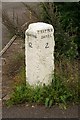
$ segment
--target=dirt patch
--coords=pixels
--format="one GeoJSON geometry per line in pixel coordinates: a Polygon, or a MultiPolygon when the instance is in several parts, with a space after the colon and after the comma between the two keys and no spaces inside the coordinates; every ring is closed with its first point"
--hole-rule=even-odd
{"type": "Polygon", "coordinates": [[[3,97],[8,94],[11,93],[12,87],[12,86],[14,83],[13,77],[14,77],[16,73],[17,75],[17,73],[20,68],[20,67],[24,65],[24,58],[23,60],[24,52],[24,48],[23,50],[24,43],[22,39],[18,38],[15,40],[15,41],[6,52],[2,57],[4,58],[2,62],[3,62],[2,71],[2,86],[3,90],[2,88],[3,93],[2,91],[3,97]]]}

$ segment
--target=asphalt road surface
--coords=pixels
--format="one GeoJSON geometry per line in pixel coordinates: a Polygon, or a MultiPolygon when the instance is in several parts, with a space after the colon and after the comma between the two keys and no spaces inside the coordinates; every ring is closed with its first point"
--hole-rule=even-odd
{"type": "Polygon", "coordinates": [[[79,116],[79,109],[77,105],[73,105],[68,108],[67,110],[63,110],[61,109],[56,105],[51,108],[46,108],[45,106],[37,105],[29,105],[26,103],[25,105],[21,104],[23,105],[19,105],[13,106],[9,108],[5,106],[3,106],[3,115],[2,113],[3,118],[78,118],[79,116]]]}
{"type": "MultiPolygon", "coordinates": [[[[30,18],[30,11],[21,3],[23,2],[3,2],[2,5],[2,11],[6,11],[6,13],[9,18],[15,25],[18,24],[20,26],[22,26],[24,23],[29,22],[30,18]]],[[[4,48],[5,45],[9,42],[11,34],[10,36],[10,34],[8,30],[5,25],[2,25],[2,47],[4,48]]],[[[30,5],[31,8],[38,12],[39,12],[37,4],[40,4],[38,3],[29,3],[29,2],[26,4],[30,5]]],[[[31,19],[34,20],[35,19],[33,15],[31,19]]]]}

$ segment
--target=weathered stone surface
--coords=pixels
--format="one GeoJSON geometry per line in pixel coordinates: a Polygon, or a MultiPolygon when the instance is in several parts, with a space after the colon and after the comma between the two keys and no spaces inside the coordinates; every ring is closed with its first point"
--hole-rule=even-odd
{"type": "Polygon", "coordinates": [[[25,57],[26,65],[26,81],[28,81],[30,85],[42,84],[46,84],[46,85],[50,83],[51,81],[51,77],[52,73],[54,70],[54,54],[53,56],[54,50],[54,44],[55,46],[54,39],[54,34],[53,36],[54,30],[52,25],[40,22],[36,23],[34,23],[30,24],[28,28],[25,33],[26,36],[25,41],[25,53],[26,59],[25,57]]]}

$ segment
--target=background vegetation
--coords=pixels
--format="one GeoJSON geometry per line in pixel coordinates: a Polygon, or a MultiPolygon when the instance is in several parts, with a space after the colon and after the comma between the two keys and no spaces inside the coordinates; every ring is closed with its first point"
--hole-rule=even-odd
{"type": "Polygon", "coordinates": [[[79,57],[80,51],[80,45],[79,36],[80,38],[79,30],[80,24],[79,20],[80,16],[80,3],[41,3],[42,9],[42,17],[43,21],[49,23],[53,25],[55,30],[55,40],[56,44],[55,51],[56,52],[55,55],[58,59],[58,57],[63,57],[63,56],[72,59],[70,58],[74,58],[79,57]]]}

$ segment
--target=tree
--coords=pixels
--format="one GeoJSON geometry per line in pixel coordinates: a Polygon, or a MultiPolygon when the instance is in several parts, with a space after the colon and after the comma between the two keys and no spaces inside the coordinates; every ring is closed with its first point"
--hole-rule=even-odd
{"type": "Polygon", "coordinates": [[[57,3],[58,9],[59,10],[61,15],[60,20],[63,30],[68,33],[69,37],[72,37],[72,41],[77,44],[78,56],[79,58],[80,54],[80,31],[79,33],[80,29],[80,2],[73,2],[71,3],[57,3]]]}
{"type": "MultiPolygon", "coordinates": [[[[75,36],[74,38],[74,36],[70,36],[68,33],[68,31],[63,28],[63,22],[61,20],[62,16],[61,11],[62,13],[62,4],[60,3],[61,4],[57,3],[41,3],[42,11],[42,15],[41,13],[42,17],[42,20],[45,22],[52,24],[54,26],[55,34],[55,40],[56,44],[55,49],[55,57],[59,58],[65,56],[63,57],[73,58],[77,56],[77,46],[75,42],[74,41],[75,36]]],[[[66,7],[63,8],[66,9],[66,7]]],[[[63,19],[64,21],[66,20],[64,19],[63,19]]]]}

